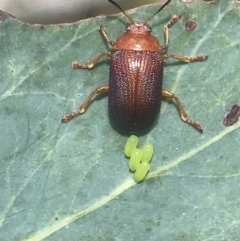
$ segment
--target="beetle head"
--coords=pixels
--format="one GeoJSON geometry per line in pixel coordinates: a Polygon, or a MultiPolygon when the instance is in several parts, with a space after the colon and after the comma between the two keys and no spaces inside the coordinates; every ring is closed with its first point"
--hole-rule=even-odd
{"type": "Polygon", "coordinates": [[[144,51],[159,52],[159,49],[161,49],[161,46],[157,38],[152,35],[151,34],[151,29],[148,23],[152,18],[156,15],[173,0],[167,0],[167,2],[160,7],[157,12],[156,12],[150,17],[147,20],[143,21],[134,21],[117,3],[113,0],[107,0],[121,10],[122,13],[127,17],[129,21],[126,27],[126,32],[121,35],[117,38],[116,43],[114,47],[119,50],[127,50],[144,51]]]}
{"type": "Polygon", "coordinates": [[[135,34],[146,35],[150,34],[152,30],[150,26],[146,23],[141,21],[135,21],[132,23],[128,23],[128,24],[125,29],[127,34],[135,34]]]}

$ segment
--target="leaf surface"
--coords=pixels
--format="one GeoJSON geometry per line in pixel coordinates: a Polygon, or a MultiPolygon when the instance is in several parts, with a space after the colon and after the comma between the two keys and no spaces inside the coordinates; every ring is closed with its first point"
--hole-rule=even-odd
{"type": "MultiPolygon", "coordinates": [[[[1,185],[0,208],[0,240],[82,240],[163,240],[167,241],[180,240],[209,240],[214,241],[239,240],[240,226],[240,201],[239,197],[240,183],[239,123],[227,128],[223,126],[222,120],[233,104],[239,102],[240,10],[239,5],[232,0],[223,0],[210,5],[198,0],[188,4],[177,0],[151,20],[152,32],[163,44],[163,27],[174,14],[181,15],[181,20],[171,28],[168,53],[192,56],[203,54],[208,55],[208,60],[204,62],[185,64],[169,59],[165,64],[163,87],[178,96],[191,119],[201,123],[204,130],[202,135],[181,121],[175,105],[171,101],[163,102],[160,116],[156,124],[146,133],[140,136],[140,147],[147,141],[153,143],[155,150],[147,180],[140,184],[133,183],[133,175],[129,171],[123,151],[127,135],[112,127],[108,117],[107,96],[95,97],[85,114],[64,125],[60,121],[64,114],[75,111],[93,90],[108,83],[109,59],[104,59],[91,70],[73,70],[70,63],[76,60],[83,64],[110,49],[98,31],[100,24],[104,25],[111,39],[115,40],[124,30],[126,18],[121,15],[91,19],[72,24],[45,26],[23,24],[3,13],[0,25],[1,86],[0,93],[0,120],[1,132],[0,159],[0,181],[1,185]],[[197,28],[192,32],[185,31],[185,22],[190,19],[197,23],[197,28]]],[[[128,12],[135,19],[146,19],[159,7],[155,5],[138,8],[128,12]]]]}

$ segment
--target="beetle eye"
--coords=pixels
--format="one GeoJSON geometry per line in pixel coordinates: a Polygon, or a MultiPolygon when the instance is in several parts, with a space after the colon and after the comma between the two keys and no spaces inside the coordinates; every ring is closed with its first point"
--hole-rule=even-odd
{"type": "Polygon", "coordinates": [[[150,27],[149,26],[147,30],[150,32],[152,32],[152,28],[150,27]]]}
{"type": "Polygon", "coordinates": [[[131,27],[130,29],[130,25],[127,25],[125,29],[125,31],[130,31],[131,27]]]}

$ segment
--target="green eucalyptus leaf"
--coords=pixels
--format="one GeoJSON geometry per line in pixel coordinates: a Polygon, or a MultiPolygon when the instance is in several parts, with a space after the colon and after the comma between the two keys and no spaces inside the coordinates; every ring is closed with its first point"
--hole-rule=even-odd
{"type": "MultiPolygon", "coordinates": [[[[208,61],[188,64],[180,63],[172,59],[166,60],[163,87],[178,96],[190,118],[202,124],[203,130],[202,135],[180,120],[176,105],[171,101],[163,102],[160,117],[149,131],[139,136],[140,148],[146,141],[154,144],[154,152],[148,177],[143,183],[136,184],[133,179],[133,175],[128,169],[128,160],[124,155],[124,146],[128,136],[125,132],[120,132],[111,125],[108,116],[107,95],[94,98],[85,114],[76,118],[67,124],[61,123],[61,119],[65,114],[76,110],[93,90],[108,83],[110,59],[105,58],[91,70],[73,70],[70,65],[74,60],[84,64],[110,48],[99,32],[99,26],[104,25],[111,39],[115,40],[124,31],[126,19],[122,14],[109,17],[101,17],[70,24],[46,26],[24,24],[1,12],[0,33],[1,82],[0,97],[0,120],[1,134],[0,157],[0,241],[25,240],[82,240],[162,240],[166,241],[185,240],[204,240],[221,241],[239,240],[240,221],[240,180],[239,123],[225,128],[221,122],[231,106],[239,101],[240,59],[240,5],[234,0],[221,0],[212,3],[196,0],[189,3],[175,1],[150,21],[155,36],[164,44],[163,28],[173,15],[180,15],[181,19],[171,29],[168,53],[191,56],[202,54],[208,55],[208,61]],[[185,23],[189,20],[196,22],[197,26],[192,32],[185,31],[185,23]]],[[[134,19],[146,19],[157,10],[158,5],[151,5],[132,10],[128,12],[134,19]]]]}

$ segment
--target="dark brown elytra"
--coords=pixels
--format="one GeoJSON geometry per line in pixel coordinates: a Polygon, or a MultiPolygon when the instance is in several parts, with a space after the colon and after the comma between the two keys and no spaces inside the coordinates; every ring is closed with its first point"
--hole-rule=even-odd
{"type": "Polygon", "coordinates": [[[163,74],[163,61],[169,58],[173,58],[187,63],[206,60],[207,56],[203,55],[199,55],[195,57],[191,57],[161,53],[167,49],[169,41],[169,30],[171,26],[179,20],[179,16],[173,16],[169,22],[164,26],[165,44],[161,45],[157,38],[151,35],[151,29],[148,22],[173,0],[169,0],[159,8],[157,12],[144,21],[134,21],[117,3],[112,0],[107,0],[121,10],[122,13],[127,17],[129,21],[126,27],[126,32],[119,36],[115,42],[110,40],[104,27],[100,25],[100,32],[107,41],[115,50],[102,53],[87,64],[82,64],[75,62],[72,63],[72,68],[77,69],[92,69],[100,59],[106,56],[111,57],[109,80],[109,84],[96,89],[92,92],[76,112],[68,114],[63,117],[62,122],[68,122],[79,115],[83,114],[86,110],[95,94],[109,93],[109,115],[116,124],[123,129],[130,131],[139,131],[147,128],[152,125],[159,113],[162,98],[167,98],[175,100],[179,110],[180,114],[182,120],[192,126],[198,131],[202,131],[201,125],[190,120],[178,98],[173,94],[162,88],[163,74]]]}

